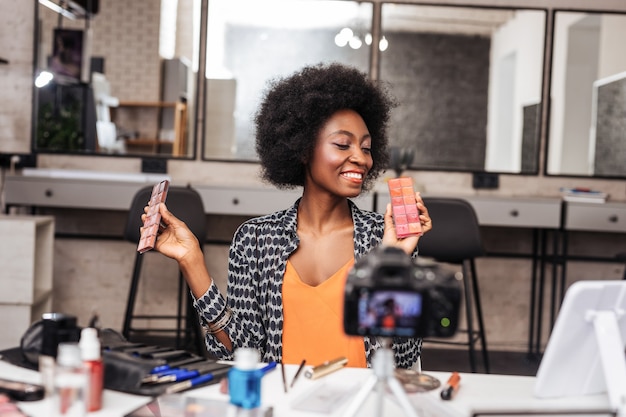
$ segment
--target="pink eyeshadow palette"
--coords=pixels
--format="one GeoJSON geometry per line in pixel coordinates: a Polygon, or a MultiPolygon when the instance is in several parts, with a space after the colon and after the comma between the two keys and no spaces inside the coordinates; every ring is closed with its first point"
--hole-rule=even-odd
{"type": "Polygon", "coordinates": [[[398,238],[402,238],[410,236],[417,236],[422,234],[422,229],[419,217],[412,178],[408,177],[401,177],[388,180],[388,184],[392,208],[392,212],[396,230],[396,234],[398,238]]]}
{"type": "Polygon", "coordinates": [[[154,186],[148,204],[148,209],[141,234],[137,249],[138,252],[143,253],[148,251],[154,248],[161,220],[161,216],[158,210],[158,203],[165,202],[169,185],[169,180],[164,180],[154,186]]]}

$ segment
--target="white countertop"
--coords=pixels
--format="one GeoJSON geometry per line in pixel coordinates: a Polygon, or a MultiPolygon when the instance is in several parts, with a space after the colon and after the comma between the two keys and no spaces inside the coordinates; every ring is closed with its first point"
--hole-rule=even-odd
{"type": "Polygon", "coordinates": [[[149,183],[156,183],[166,179],[171,180],[171,177],[166,174],[138,173],[109,172],[105,171],[78,170],[68,169],[53,169],[31,168],[23,168],[22,175],[26,177],[53,178],[72,179],[91,180],[114,181],[130,182],[149,183]]]}
{"type": "MultiPolygon", "coordinates": [[[[506,412],[531,412],[569,410],[604,411],[608,406],[608,399],[605,394],[572,398],[550,399],[538,399],[533,396],[534,377],[478,374],[461,374],[461,382],[458,392],[451,401],[444,401],[439,398],[439,389],[423,393],[407,394],[410,402],[416,409],[420,417],[470,417],[476,411],[506,412]]],[[[301,377],[294,388],[285,393],[283,388],[280,367],[263,377],[262,398],[263,405],[273,407],[275,417],[301,417],[342,416],[351,403],[357,391],[373,373],[369,369],[346,368],[314,381],[301,377]],[[319,395],[325,392],[344,392],[345,396],[334,411],[327,413],[320,413],[297,410],[292,407],[315,393],[319,395]]],[[[89,417],[121,417],[149,402],[151,398],[105,390],[102,410],[88,414],[89,417]]],[[[0,361],[0,377],[40,384],[39,373],[0,361]]],[[[22,410],[33,417],[48,417],[50,404],[48,398],[41,401],[19,403],[22,410]]],[[[228,396],[219,392],[219,385],[211,385],[186,392],[186,396],[228,401],[228,396]]],[[[384,397],[383,416],[399,417],[405,414],[389,391],[384,397]]],[[[357,413],[359,417],[376,415],[376,395],[370,395],[357,413]]],[[[451,373],[424,371],[445,382],[451,373]]],[[[291,382],[297,367],[288,365],[286,369],[287,381],[291,382]]]]}

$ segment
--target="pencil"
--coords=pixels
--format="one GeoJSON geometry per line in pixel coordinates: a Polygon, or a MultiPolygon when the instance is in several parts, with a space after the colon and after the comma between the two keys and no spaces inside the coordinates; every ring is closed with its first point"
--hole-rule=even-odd
{"type": "Polygon", "coordinates": [[[338,370],[342,368],[347,365],[348,361],[347,357],[341,357],[325,362],[310,369],[305,372],[305,377],[312,379],[316,379],[324,376],[330,373],[338,370]]]}
{"type": "Polygon", "coordinates": [[[301,362],[301,363],[291,383],[290,387],[293,388],[293,387],[295,383],[302,371],[306,363],[306,361],[304,358],[301,362]]]}
{"type": "Polygon", "coordinates": [[[280,365],[281,363],[282,382],[283,380],[284,392],[287,393],[288,391],[287,381],[286,379],[285,368],[283,363],[281,359],[280,365]]]}

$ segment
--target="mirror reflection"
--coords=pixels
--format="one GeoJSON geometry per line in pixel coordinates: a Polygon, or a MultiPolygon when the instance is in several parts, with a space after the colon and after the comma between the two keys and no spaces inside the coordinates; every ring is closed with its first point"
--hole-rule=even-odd
{"type": "Polygon", "coordinates": [[[420,169],[530,173],[538,173],[539,122],[546,11],[388,4],[383,4],[379,42],[372,40],[372,5],[368,3],[311,0],[275,1],[214,0],[209,3],[207,46],[207,90],[203,158],[211,160],[255,160],[252,118],[268,80],[291,73],[304,65],[325,61],[341,61],[367,71],[371,57],[380,65],[379,79],[389,83],[401,103],[392,116],[391,137],[394,146],[413,149],[411,168],[420,169]],[[351,34],[342,40],[348,28],[351,34]]]}
{"type": "Polygon", "coordinates": [[[539,125],[546,13],[542,10],[521,10],[384,4],[382,10],[382,32],[389,41],[389,47],[381,56],[381,78],[390,82],[401,104],[392,117],[392,136],[399,147],[415,147],[412,167],[416,169],[483,171],[507,173],[538,173],[539,125]]]}
{"type": "Polygon", "coordinates": [[[623,42],[626,37],[626,15],[611,13],[587,13],[556,10],[555,15],[550,93],[551,97],[546,171],[548,175],[560,175],[606,177],[626,177],[626,143],[622,137],[626,127],[626,57],[623,53],[623,42]]]}
{"type": "Polygon", "coordinates": [[[213,0],[209,2],[207,45],[207,99],[205,123],[203,157],[209,159],[257,160],[254,145],[253,118],[268,81],[274,78],[289,75],[305,65],[334,61],[349,64],[367,72],[369,55],[365,37],[371,25],[372,4],[344,1],[294,0],[213,0]],[[353,28],[354,32],[343,40],[340,31],[347,26],[353,28]]]}
{"type": "Polygon", "coordinates": [[[199,24],[199,2],[195,0],[142,0],[130,2],[122,0],[92,1],[36,0],[38,37],[36,51],[36,70],[33,141],[34,152],[44,152],[189,158],[193,156],[195,132],[193,120],[195,101],[195,81],[197,69],[197,31],[199,24]]]}

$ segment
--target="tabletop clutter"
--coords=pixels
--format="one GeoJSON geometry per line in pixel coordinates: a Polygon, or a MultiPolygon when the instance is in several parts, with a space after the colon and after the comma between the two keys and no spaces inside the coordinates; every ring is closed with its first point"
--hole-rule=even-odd
{"type": "Polygon", "coordinates": [[[131,394],[150,396],[155,400],[168,397],[167,401],[170,406],[175,402],[170,398],[190,389],[221,382],[227,384],[225,391],[230,399],[222,405],[243,410],[261,409],[261,384],[263,376],[276,368],[277,363],[261,364],[258,351],[252,348],[240,348],[235,351],[235,361],[229,362],[207,358],[187,351],[171,347],[129,342],[115,330],[90,327],[81,328],[76,325],[76,318],[70,315],[51,313],[44,315],[42,320],[32,325],[23,336],[20,348],[27,362],[39,370],[42,378],[39,396],[30,396],[29,401],[50,398],[53,414],[68,417],[81,416],[102,409],[103,388],[131,394]]]}
{"type": "MultiPolygon", "coordinates": [[[[309,366],[305,360],[301,361],[289,384],[286,379],[284,363],[261,363],[259,351],[251,347],[235,349],[233,361],[222,361],[205,357],[174,347],[150,345],[128,341],[117,331],[92,327],[79,328],[74,316],[50,312],[29,328],[21,339],[20,351],[32,369],[38,369],[41,376],[41,386],[27,399],[23,398],[16,401],[34,401],[46,399],[46,407],[50,406],[51,416],[82,417],[103,408],[103,389],[136,395],[152,397],[147,403],[125,415],[131,417],[152,415],[150,409],[169,410],[168,417],[183,416],[188,408],[212,410],[208,415],[246,415],[263,416],[271,414],[273,407],[262,403],[262,378],[279,367],[281,373],[285,392],[294,386],[300,375],[309,380],[314,380],[340,370],[347,365],[347,358],[341,357],[309,366]],[[184,392],[203,386],[220,383],[220,399],[195,398],[191,393],[185,395],[184,392]]],[[[311,401],[324,402],[322,392],[308,396],[307,402],[295,404],[293,409],[309,410],[311,401]]],[[[347,392],[342,395],[342,401],[349,396],[347,392]]]]}

